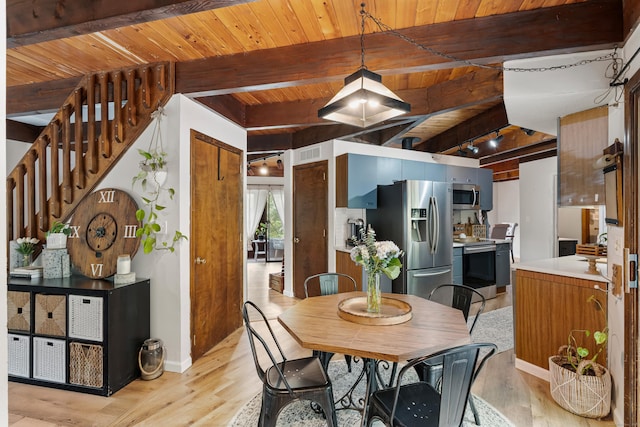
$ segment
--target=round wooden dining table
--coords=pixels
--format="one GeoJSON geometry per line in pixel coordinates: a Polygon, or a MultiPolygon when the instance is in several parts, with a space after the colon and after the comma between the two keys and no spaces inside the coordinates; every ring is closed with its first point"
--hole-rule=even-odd
{"type": "Polygon", "coordinates": [[[375,372],[377,361],[401,362],[427,355],[449,348],[470,343],[470,335],[462,311],[414,295],[398,294],[382,294],[383,298],[391,298],[406,302],[411,306],[411,318],[406,322],[390,325],[375,325],[359,323],[343,319],[338,312],[340,302],[352,298],[366,296],[365,292],[349,292],[336,294],[306,298],[278,316],[278,320],[282,325],[303,348],[362,357],[368,379],[364,407],[365,412],[369,394],[378,389],[375,372]]]}

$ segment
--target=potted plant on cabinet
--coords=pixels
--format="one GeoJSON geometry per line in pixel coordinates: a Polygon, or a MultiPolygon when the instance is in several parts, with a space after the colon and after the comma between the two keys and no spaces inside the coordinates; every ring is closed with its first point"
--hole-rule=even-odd
{"type": "Polygon", "coordinates": [[[267,230],[267,224],[263,222],[261,222],[258,226],[256,230],[256,235],[257,239],[261,241],[265,240],[265,238],[267,230]]]}
{"type": "Polygon", "coordinates": [[[47,249],[62,249],[66,248],[67,239],[71,232],[69,225],[56,220],[52,224],[50,228],[46,233],[46,245],[47,249]]]}
{"type": "MultiPolygon", "coordinates": [[[[585,329],[575,329],[570,331],[567,344],[560,347],[557,355],[549,357],[550,388],[553,399],[563,408],[575,414],[590,418],[601,418],[609,414],[611,399],[611,375],[606,367],[597,362],[598,356],[604,351],[608,338],[608,328],[606,325],[602,330],[592,332],[585,329]],[[593,338],[595,350],[593,356],[588,349],[582,346],[578,338],[593,338]]],[[[593,294],[586,302],[594,304],[595,308],[605,315],[602,305],[593,294]]]]}

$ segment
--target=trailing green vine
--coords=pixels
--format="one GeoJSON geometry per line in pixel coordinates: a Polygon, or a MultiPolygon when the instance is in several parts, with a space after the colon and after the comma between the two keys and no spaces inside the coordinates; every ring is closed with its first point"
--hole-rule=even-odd
{"type": "Polygon", "coordinates": [[[164,186],[164,178],[166,178],[167,154],[163,148],[160,126],[161,118],[164,114],[160,106],[152,115],[156,121],[153,133],[147,150],[137,150],[143,159],[139,162],[139,173],[133,177],[132,184],[140,183],[143,193],[141,197],[145,206],[136,211],[136,219],[142,223],[136,232],[136,236],[141,238],[144,254],[152,253],[153,249],[174,252],[176,244],[183,240],[188,240],[187,236],[177,230],[170,241],[162,240],[158,246],[158,234],[162,231],[162,227],[157,222],[159,213],[167,208],[158,202],[164,193],[173,201],[175,194],[174,188],[164,186]]]}

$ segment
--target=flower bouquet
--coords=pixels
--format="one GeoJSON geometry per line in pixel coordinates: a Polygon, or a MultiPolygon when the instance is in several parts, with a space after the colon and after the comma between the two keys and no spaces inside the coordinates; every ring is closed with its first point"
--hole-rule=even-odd
{"type": "Polygon", "coordinates": [[[375,236],[375,232],[369,225],[367,230],[361,229],[361,243],[352,248],[350,255],[351,259],[357,264],[362,265],[368,275],[367,282],[367,311],[373,313],[379,313],[381,309],[381,294],[379,284],[379,276],[382,271],[388,278],[393,280],[399,276],[402,265],[399,259],[403,254],[396,244],[391,241],[376,241],[375,236]]]}
{"type": "Polygon", "coordinates": [[[22,255],[22,259],[21,266],[27,266],[31,264],[32,256],[39,241],[37,238],[21,237],[16,240],[17,245],[16,251],[22,255]]]}

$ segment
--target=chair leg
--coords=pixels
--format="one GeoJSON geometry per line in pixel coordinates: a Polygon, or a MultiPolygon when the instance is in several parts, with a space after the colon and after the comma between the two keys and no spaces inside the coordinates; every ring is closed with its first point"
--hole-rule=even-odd
{"type": "Polygon", "coordinates": [[[351,373],[352,359],[353,358],[349,355],[345,355],[344,357],[347,365],[348,371],[350,373],[351,373]]]}
{"type": "Polygon", "coordinates": [[[475,423],[477,426],[481,426],[480,421],[479,415],[475,406],[472,395],[470,393],[468,400],[469,405],[474,416],[475,423]]]}

